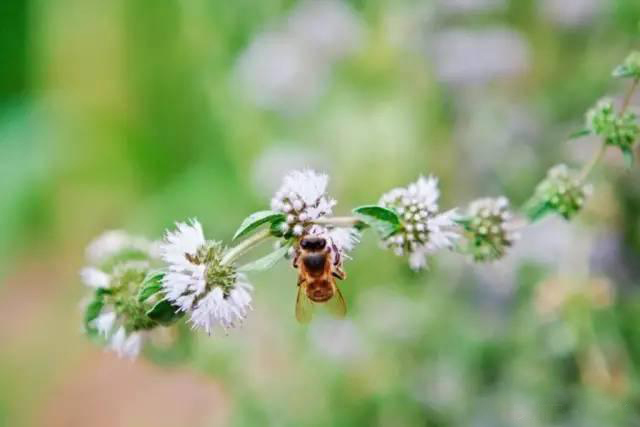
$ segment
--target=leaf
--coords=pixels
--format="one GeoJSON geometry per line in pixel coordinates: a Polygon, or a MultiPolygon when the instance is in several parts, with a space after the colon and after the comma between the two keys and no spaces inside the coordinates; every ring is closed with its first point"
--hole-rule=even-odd
{"type": "Polygon", "coordinates": [[[278,248],[278,249],[263,257],[257,260],[250,263],[246,264],[237,270],[244,272],[251,271],[263,271],[268,269],[272,267],[281,259],[286,255],[290,247],[290,243],[278,248]]]}
{"type": "Polygon", "coordinates": [[[579,138],[590,135],[591,133],[591,131],[587,129],[581,129],[583,130],[576,131],[572,133],[569,135],[569,139],[574,139],[579,138]]]}
{"type": "Polygon", "coordinates": [[[384,238],[398,231],[401,227],[400,218],[395,211],[377,205],[368,205],[355,208],[353,212],[361,221],[374,228],[384,238]]]}
{"type": "Polygon", "coordinates": [[[84,321],[86,332],[93,336],[97,331],[91,323],[98,317],[104,305],[104,301],[99,296],[91,302],[85,309],[84,321]]]}
{"type": "Polygon", "coordinates": [[[527,215],[532,222],[536,222],[554,210],[546,201],[544,202],[539,202],[532,204],[527,208],[525,208],[527,215]]]}
{"type": "Polygon", "coordinates": [[[148,273],[141,285],[140,290],[138,294],[138,302],[144,302],[150,297],[158,292],[162,289],[162,280],[165,273],[159,270],[155,270],[148,273]]]}
{"type": "Polygon", "coordinates": [[[149,318],[163,325],[168,325],[179,319],[183,314],[182,312],[178,311],[178,309],[167,300],[163,300],[154,305],[146,314],[149,318]]]}
{"type": "Polygon", "coordinates": [[[633,167],[634,161],[634,154],[632,149],[630,148],[625,148],[621,149],[624,161],[624,162],[627,169],[631,169],[633,167]]]}
{"type": "Polygon", "coordinates": [[[277,220],[283,220],[285,217],[283,213],[268,210],[256,212],[251,215],[244,220],[234,235],[233,240],[234,240],[249,233],[257,228],[261,225],[267,223],[272,223],[277,220]]]}

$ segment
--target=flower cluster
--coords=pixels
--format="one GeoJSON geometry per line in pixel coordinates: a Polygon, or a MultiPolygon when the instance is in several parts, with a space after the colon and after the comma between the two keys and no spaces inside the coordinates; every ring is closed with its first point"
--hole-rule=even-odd
{"type": "Polygon", "coordinates": [[[487,261],[496,260],[504,256],[508,248],[512,246],[519,236],[515,231],[516,227],[512,214],[509,210],[509,201],[504,197],[496,198],[483,198],[473,201],[470,205],[466,217],[458,221],[464,226],[468,240],[468,251],[475,261],[487,261]]]}
{"type": "Polygon", "coordinates": [[[205,240],[201,224],[193,219],[190,223],[177,223],[177,230],[168,232],[161,247],[161,257],[169,265],[163,279],[163,288],[167,299],[177,306],[179,311],[188,313],[193,326],[204,329],[209,335],[217,324],[225,329],[236,326],[242,322],[251,308],[251,294],[252,288],[243,274],[238,273],[233,265],[223,263],[224,248],[220,242],[205,240]]]}
{"type": "Polygon", "coordinates": [[[152,273],[152,264],[155,260],[155,252],[149,250],[156,245],[143,238],[129,235],[121,231],[112,231],[103,234],[87,247],[87,258],[91,261],[90,265],[82,269],[80,273],[82,281],[92,290],[91,300],[87,304],[85,312],[85,328],[89,335],[106,341],[108,347],[122,357],[133,358],[138,355],[150,330],[157,326],[157,322],[146,314],[158,302],[156,298],[139,299],[139,288],[147,281],[152,273]]]}
{"type": "Polygon", "coordinates": [[[545,179],[537,186],[533,197],[525,208],[532,220],[536,220],[551,211],[556,212],[568,220],[581,210],[587,197],[591,194],[591,186],[582,184],[576,173],[568,168],[565,164],[560,164],[553,167],[549,170],[545,179]]]}
{"type": "Polygon", "coordinates": [[[325,174],[319,174],[311,170],[296,171],[291,172],[285,176],[282,186],[271,200],[271,210],[285,214],[286,220],[280,226],[280,231],[286,235],[302,236],[314,220],[331,214],[336,201],[328,197],[326,190],[329,177],[325,174]]]}
{"type": "Polygon", "coordinates": [[[433,177],[425,178],[421,176],[417,181],[404,188],[396,188],[383,195],[379,203],[383,207],[393,210],[400,217],[400,228],[382,241],[384,246],[392,250],[398,257],[408,253],[410,266],[416,270],[426,267],[426,256],[440,249],[452,247],[459,235],[455,220],[457,216],[454,209],[440,214],[437,202],[440,194],[437,179],[433,177]]]}
{"type": "Polygon", "coordinates": [[[617,146],[624,151],[630,151],[633,144],[640,133],[640,128],[637,123],[637,116],[631,112],[617,113],[614,108],[613,103],[610,99],[603,99],[598,102],[596,106],[587,112],[586,121],[587,129],[592,133],[602,137],[608,145],[617,146]]]}

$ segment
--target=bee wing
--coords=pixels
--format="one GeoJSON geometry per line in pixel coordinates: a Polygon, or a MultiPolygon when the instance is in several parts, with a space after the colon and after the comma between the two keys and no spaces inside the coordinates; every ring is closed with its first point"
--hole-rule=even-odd
{"type": "Polygon", "coordinates": [[[296,301],[295,314],[296,318],[300,323],[305,324],[310,322],[312,318],[313,312],[313,303],[308,297],[306,293],[306,282],[299,283],[296,301]]]}
{"type": "Polygon", "coordinates": [[[346,314],[347,310],[346,303],[341,293],[341,292],[337,286],[335,286],[335,293],[333,297],[328,301],[324,304],[329,312],[335,316],[339,318],[344,318],[346,314]]]}

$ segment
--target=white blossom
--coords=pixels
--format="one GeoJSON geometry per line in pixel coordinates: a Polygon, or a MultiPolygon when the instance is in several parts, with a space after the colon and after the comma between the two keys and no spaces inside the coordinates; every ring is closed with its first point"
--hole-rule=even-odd
{"type": "Polygon", "coordinates": [[[168,265],[168,270],[163,279],[163,286],[167,299],[190,316],[190,321],[195,328],[201,328],[210,334],[217,324],[225,330],[238,325],[243,321],[251,307],[251,286],[244,275],[237,273],[233,266],[222,265],[223,248],[219,242],[206,242],[201,224],[195,219],[188,223],[176,223],[177,230],[167,233],[161,248],[161,255],[168,265]]]}
{"type": "Polygon", "coordinates": [[[145,253],[152,257],[158,257],[158,243],[150,241],[143,237],[137,236],[133,236],[122,230],[111,230],[103,233],[88,245],[86,251],[86,256],[88,261],[93,264],[98,264],[126,250],[133,250],[145,253]]]}
{"type": "Polygon", "coordinates": [[[119,357],[133,359],[137,357],[142,349],[144,338],[144,334],[141,332],[135,332],[127,333],[124,327],[120,327],[112,337],[109,344],[109,348],[116,352],[119,357]]]}
{"type": "Polygon", "coordinates": [[[80,275],[82,280],[84,284],[92,288],[98,289],[103,288],[108,288],[110,284],[111,276],[95,267],[85,267],[80,271],[80,275]]]}
{"type": "Polygon", "coordinates": [[[328,182],[328,176],[309,169],[304,170],[296,170],[289,173],[284,177],[282,185],[270,202],[272,210],[287,214],[287,223],[283,232],[291,231],[298,236],[303,234],[306,226],[317,219],[330,214],[337,201],[328,197],[326,190],[328,182]]]}
{"type": "Polygon", "coordinates": [[[426,267],[426,256],[442,248],[451,248],[460,235],[455,220],[457,216],[455,209],[443,213],[439,213],[437,201],[439,197],[438,183],[436,177],[425,178],[421,176],[417,181],[404,188],[395,188],[381,197],[380,204],[395,211],[400,216],[402,227],[400,231],[385,239],[384,245],[399,255],[409,254],[409,265],[416,270],[426,267]]]}

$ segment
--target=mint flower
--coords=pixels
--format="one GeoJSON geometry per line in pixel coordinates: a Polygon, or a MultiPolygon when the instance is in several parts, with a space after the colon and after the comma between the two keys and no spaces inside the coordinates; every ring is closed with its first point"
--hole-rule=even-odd
{"type": "Polygon", "coordinates": [[[617,114],[610,99],[604,99],[599,101],[595,107],[588,111],[586,118],[586,125],[588,130],[593,134],[602,137],[608,145],[617,146],[624,152],[630,152],[635,141],[640,133],[640,128],[637,123],[637,118],[635,114],[630,112],[626,112],[621,114],[617,114]]]}
{"type": "Polygon", "coordinates": [[[532,220],[536,220],[550,212],[556,212],[568,220],[570,219],[581,210],[587,198],[591,193],[591,186],[582,184],[575,171],[570,170],[565,164],[560,164],[551,168],[548,172],[546,177],[536,188],[534,195],[525,208],[529,216],[532,220]]]}
{"type": "Polygon", "coordinates": [[[285,176],[282,185],[271,201],[271,210],[286,214],[286,221],[280,225],[282,233],[300,236],[311,226],[313,221],[331,214],[336,201],[328,197],[326,190],[328,182],[328,175],[309,170],[293,171],[285,176]]]}
{"type": "Polygon", "coordinates": [[[167,232],[161,248],[162,259],[168,263],[168,270],[163,279],[163,287],[167,299],[177,306],[180,311],[187,313],[193,326],[205,330],[209,335],[217,325],[226,330],[238,325],[243,321],[251,307],[251,294],[252,288],[243,274],[238,273],[233,265],[224,265],[222,261],[224,249],[220,242],[205,240],[201,224],[195,219],[188,223],[176,223],[177,230],[167,232]]]}
{"type": "Polygon", "coordinates": [[[468,244],[467,249],[475,261],[490,261],[500,259],[519,237],[515,230],[516,226],[512,220],[512,215],[509,209],[509,200],[503,196],[498,198],[483,198],[473,201],[469,207],[467,216],[459,221],[464,227],[467,232],[468,244]]]}
{"type": "Polygon", "coordinates": [[[401,223],[399,230],[383,240],[383,245],[392,250],[398,257],[408,253],[410,267],[417,270],[425,268],[427,255],[444,248],[451,248],[460,235],[455,220],[456,216],[455,209],[443,213],[439,213],[437,201],[440,196],[437,179],[433,177],[425,178],[421,176],[416,182],[411,184],[406,188],[396,188],[383,195],[379,203],[383,207],[393,210],[398,214],[401,223]]]}

